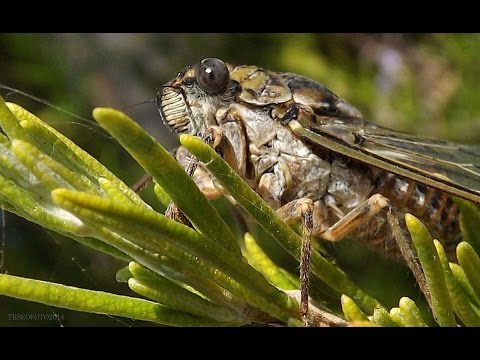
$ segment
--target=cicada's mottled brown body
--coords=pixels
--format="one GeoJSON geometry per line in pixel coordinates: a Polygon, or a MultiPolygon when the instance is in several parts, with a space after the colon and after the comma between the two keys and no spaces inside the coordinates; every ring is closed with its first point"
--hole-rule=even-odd
{"type": "MultiPolygon", "coordinates": [[[[164,85],[158,96],[158,104],[162,119],[171,130],[179,134],[186,133],[202,137],[213,128],[220,138],[214,140],[215,145],[226,161],[288,222],[302,221],[305,227],[301,269],[302,297],[301,312],[306,320],[308,293],[308,260],[311,236],[330,241],[339,241],[347,235],[364,242],[386,254],[404,259],[414,273],[428,299],[428,293],[421,269],[416,261],[405,233],[401,214],[408,211],[421,218],[429,227],[433,234],[444,241],[448,251],[461,239],[458,222],[458,210],[451,196],[461,197],[480,203],[480,148],[461,145],[441,140],[419,137],[390,130],[365,120],[359,110],[320,84],[305,77],[289,73],[278,73],[255,66],[234,66],[217,59],[209,58],[194,66],[188,66],[178,74],[176,78],[164,85]]],[[[211,199],[223,193],[200,165],[193,176],[202,191],[211,199]]],[[[187,154],[183,148],[177,151],[178,160],[186,164],[187,154]]]]}

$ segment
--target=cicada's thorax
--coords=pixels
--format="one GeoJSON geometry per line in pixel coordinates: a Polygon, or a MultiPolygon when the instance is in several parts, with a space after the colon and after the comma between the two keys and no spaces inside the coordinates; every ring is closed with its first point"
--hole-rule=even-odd
{"type": "Polygon", "coordinates": [[[242,66],[231,69],[230,77],[239,84],[239,91],[235,102],[217,112],[217,121],[223,132],[233,146],[236,156],[238,172],[250,182],[251,186],[274,208],[278,208],[291,200],[306,197],[316,201],[327,197],[347,211],[356,206],[368,196],[372,187],[365,175],[352,169],[348,170],[349,174],[343,185],[339,183],[346,169],[344,162],[317,152],[313,146],[294,135],[281,121],[289,105],[294,102],[308,107],[314,104],[325,112],[336,112],[340,108],[351,116],[361,116],[357,110],[320,85],[300,76],[289,74],[275,73],[252,66],[242,66]]]}

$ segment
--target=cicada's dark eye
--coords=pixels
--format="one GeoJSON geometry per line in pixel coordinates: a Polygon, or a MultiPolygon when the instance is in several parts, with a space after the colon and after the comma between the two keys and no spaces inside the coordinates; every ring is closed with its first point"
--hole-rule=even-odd
{"type": "Polygon", "coordinates": [[[224,62],[218,59],[214,58],[207,58],[202,60],[197,69],[196,74],[196,80],[199,86],[206,92],[210,94],[220,93],[226,86],[229,80],[229,71],[227,67],[224,62]]]}

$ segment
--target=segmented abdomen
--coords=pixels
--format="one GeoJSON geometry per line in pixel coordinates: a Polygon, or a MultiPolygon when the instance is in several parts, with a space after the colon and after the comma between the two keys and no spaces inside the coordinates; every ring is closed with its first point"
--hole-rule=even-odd
{"type": "Polygon", "coordinates": [[[443,242],[446,251],[450,253],[454,250],[455,246],[461,239],[461,235],[459,227],[459,210],[457,206],[450,196],[446,193],[416,182],[410,179],[403,178],[394,174],[385,172],[377,178],[377,186],[375,192],[380,193],[390,199],[397,210],[406,210],[422,220],[434,237],[436,237],[443,242]]]}

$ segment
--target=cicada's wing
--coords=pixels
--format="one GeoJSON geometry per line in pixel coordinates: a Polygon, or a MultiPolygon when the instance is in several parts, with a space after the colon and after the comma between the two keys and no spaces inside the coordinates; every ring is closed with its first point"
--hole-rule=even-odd
{"type": "Polygon", "coordinates": [[[365,142],[361,147],[367,151],[392,160],[419,172],[426,176],[441,179],[449,180],[453,185],[457,184],[459,186],[480,194],[480,147],[462,145],[437,139],[425,138],[400,133],[376,126],[369,126],[365,135],[365,142]]]}
{"type": "Polygon", "coordinates": [[[375,124],[360,118],[345,118],[318,116],[310,120],[299,120],[297,126],[293,125],[292,130],[299,136],[319,145],[369,164],[397,174],[457,196],[480,203],[480,147],[463,145],[436,139],[416,136],[395,131],[375,124]]]}

